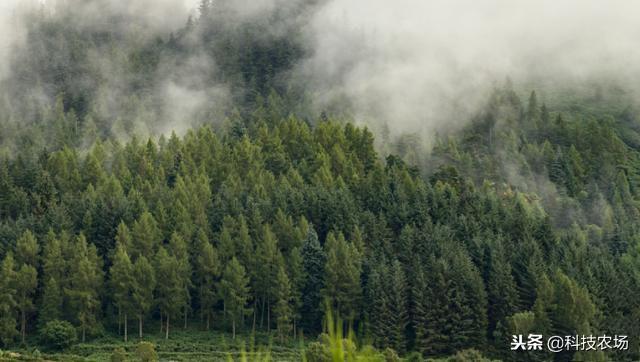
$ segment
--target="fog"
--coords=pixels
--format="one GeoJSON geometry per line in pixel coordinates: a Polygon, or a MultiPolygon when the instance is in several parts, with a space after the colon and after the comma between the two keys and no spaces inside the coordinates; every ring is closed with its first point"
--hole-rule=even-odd
{"type": "MultiPolygon", "coordinates": [[[[566,1],[446,0],[328,0],[306,19],[304,30],[309,56],[292,69],[293,78],[311,92],[317,111],[345,103],[358,122],[386,125],[392,134],[408,132],[429,136],[464,124],[485,100],[489,90],[509,77],[517,84],[566,85],[605,78],[617,82],[631,91],[636,89],[640,74],[640,24],[637,20],[640,4],[632,1],[570,0],[566,1]]],[[[197,16],[198,0],[129,0],[101,1],[57,0],[72,3],[78,26],[139,26],[128,34],[139,34],[141,29],[152,35],[165,35],[182,27],[189,16],[197,16]],[[101,23],[105,11],[126,14],[137,21],[129,23],[101,23]]],[[[195,54],[182,68],[170,70],[161,92],[171,100],[180,100],[171,104],[170,119],[161,129],[186,128],[181,122],[201,104],[224,98],[224,86],[193,86],[200,75],[215,72],[216,64],[202,54],[195,54]]],[[[53,13],[61,3],[15,0],[1,0],[0,5],[0,78],[6,76],[11,55],[24,39],[24,8],[39,7],[53,13]]],[[[256,19],[291,2],[279,0],[232,1],[237,16],[256,19]]],[[[109,78],[118,79],[118,70],[103,58],[102,65],[109,78]]]]}
{"type": "Polygon", "coordinates": [[[316,98],[321,102],[340,96],[350,99],[361,119],[381,118],[389,124],[392,132],[420,132],[427,134],[465,122],[483,101],[488,89],[510,77],[518,84],[554,84],[559,86],[607,77],[635,89],[640,73],[640,48],[636,45],[640,35],[640,24],[637,20],[640,4],[628,1],[575,1],[433,0],[428,1],[406,0],[387,1],[381,0],[333,0],[316,14],[308,34],[315,50],[314,56],[301,66],[304,73],[315,81],[316,98]]]}

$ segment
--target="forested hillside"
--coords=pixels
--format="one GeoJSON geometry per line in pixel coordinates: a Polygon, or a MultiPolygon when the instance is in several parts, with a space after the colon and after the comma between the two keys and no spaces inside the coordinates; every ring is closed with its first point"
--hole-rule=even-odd
{"type": "Polygon", "coordinates": [[[160,36],[118,13],[103,12],[102,23],[76,21],[86,9],[82,2],[70,1],[55,12],[32,12],[24,48],[13,56],[10,75],[1,82],[0,118],[0,346],[32,356],[36,347],[59,359],[88,357],[89,343],[120,340],[131,358],[134,343],[153,338],[163,358],[190,359],[189,355],[169,354],[189,348],[190,339],[205,338],[202,360],[213,360],[213,352],[224,349],[215,341],[263,337],[266,346],[299,350],[310,361],[332,361],[326,350],[329,314],[339,320],[357,348],[385,360],[439,358],[461,361],[488,358],[507,361],[628,361],[640,359],[640,120],[634,105],[602,95],[583,97],[585,93],[544,95],[506,83],[486,95],[487,101],[463,127],[435,136],[435,147],[411,134],[394,138],[375,134],[350,115],[351,105],[338,102],[318,110],[294,71],[297,62],[310,54],[301,36],[306,20],[321,1],[295,1],[291,6],[277,7],[258,20],[236,13],[229,3],[203,1],[196,16],[175,32],[160,36]],[[510,350],[512,335],[629,335],[629,350],[547,352],[510,350]],[[573,96],[570,107],[560,98],[573,96]]]}

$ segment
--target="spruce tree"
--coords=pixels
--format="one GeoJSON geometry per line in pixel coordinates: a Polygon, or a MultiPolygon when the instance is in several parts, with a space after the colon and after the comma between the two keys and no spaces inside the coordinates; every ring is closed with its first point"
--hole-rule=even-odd
{"type": "Polygon", "coordinates": [[[232,330],[233,340],[236,336],[236,327],[240,320],[247,312],[246,305],[248,301],[250,292],[249,285],[249,281],[245,269],[234,256],[224,269],[220,283],[222,298],[224,302],[226,314],[230,317],[232,324],[232,330]]]}
{"type": "Polygon", "coordinates": [[[158,304],[160,311],[165,316],[165,340],[169,337],[171,317],[176,317],[185,306],[186,302],[185,297],[186,297],[185,290],[186,286],[184,278],[181,272],[180,263],[174,255],[170,255],[164,247],[160,247],[155,259],[155,272],[157,280],[158,304]]]}
{"type": "Polygon", "coordinates": [[[221,270],[220,261],[216,250],[211,243],[205,240],[202,244],[200,252],[197,258],[197,271],[199,287],[199,297],[200,301],[201,317],[206,319],[206,329],[209,330],[210,326],[210,321],[219,298],[219,294],[217,290],[217,280],[220,275],[221,270]]]}
{"type": "Polygon", "coordinates": [[[74,243],[75,255],[70,263],[69,278],[69,287],[65,289],[65,293],[69,298],[71,308],[74,312],[74,316],[80,327],[83,343],[86,339],[86,332],[97,325],[97,316],[100,305],[100,292],[102,289],[102,268],[95,245],[88,245],[85,236],[80,234],[74,243]]]}
{"type": "Polygon", "coordinates": [[[20,327],[22,343],[24,344],[26,338],[27,320],[28,314],[32,312],[34,308],[34,298],[37,285],[37,273],[36,268],[26,263],[21,265],[20,269],[17,271],[15,283],[16,287],[16,299],[18,308],[20,315],[20,327]]]}
{"type": "Polygon", "coordinates": [[[18,333],[16,326],[16,314],[18,291],[16,287],[17,279],[17,273],[13,254],[9,251],[2,262],[0,273],[0,339],[5,347],[10,347],[18,333]]]}
{"type": "Polygon", "coordinates": [[[117,242],[115,253],[110,270],[110,281],[113,301],[118,310],[119,323],[121,316],[124,323],[124,341],[127,342],[128,338],[128,320],[133,310],[133,289],[134,285],[133,270],[133,266],[127,253],[123,246],[117,242]]]}
{"type": "Polygon", "coordinates": [[[154,303],[154,296],[153,294],[156,287],[156,282],[155,271],[153,267],[146,257],[140,255],[133,265],[133,276],[132,295],[133,307],[138,317],[138,326],[139,338],[143,338],[143,322],[145,317],[150,311],[154,303]]]}
{"type": "Polygon", "coordinates": [[[49,321],[62,319],[62,315],[64,298],[60,285],[54,277],[50,277],[45,283],[43,288],[42,299],[39,309],[39,324],[42,328],[49,321]]]}
{"type": "Polygon", "coordinates": [[[276,303],[274,310],[277,320],[277,326],[278,334],[280,337],[281,342],[284,342],[286,336],[289,332],[291,328],[292,313],[291,304],[291,284],[284,267],[281,265],[278,271],[277,278],[277,286],[275,299],[276,303]]]}
{"type": "Polygon", "coordinates": [[[389,329],[390,346],[399,353],[404,354],[407,348],[406,331],[409,322],[408,307],[408,287],[406,278],[402,266],[397,259],[392,264],[389,277],[390,283],[387,287],[388,293],[388,304],[390,321],[388,321],[389,329]]]}
{"type": "Polygon", "coordinates": [[[326,255],[320,244],[316,232],[310,225],[301,251],[303,263],[304,280],[302,290],[301,323],[302,327],[310,332],[319,331],[322,312],[322,291],[324,287],[324,269],[326,261],[326,255]]]}

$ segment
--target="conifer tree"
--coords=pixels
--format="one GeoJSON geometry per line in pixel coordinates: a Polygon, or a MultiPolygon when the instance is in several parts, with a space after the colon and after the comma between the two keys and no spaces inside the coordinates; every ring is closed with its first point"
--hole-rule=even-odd
{"type": "Polygon", "coordinates": [[[191,296],[190,292],[191,284],[191,276],[192,272],[189,260],[188,248],[187,244],[180,234],[174,232],[171,237],[169,247],[172,255],[178,263],[178,276],[180,279],[180,284],[184,286],[182,292],[183,306],[184,327],[186,330],[191,296]]]}
{"type": "Polygon", "coordinates": [[[16,298],[20,315],[20,326],[22,342],[24,344],[26,339],[27,319],[29,313],[33,311],[34,307],[34,301],[33,301],[37,285],[37,273],[36,268],[26,263],[21,265],[20,269],[17,271],[16,280],[16,298]]]}
{"type": "Polygon", "coordinates": [[[277,320],[277,325],[278,333],[282,342],[284,342],[286,336],[289,332],[291,328],[292,313],[291,306],[291,284],[284,267],[281,265],[278,271],[277,279],[276,302],[274,310],[277,320]]]}
{"type": "Polygon", "coordinates": [[[246,306],[249,296],[250,291],[249,286],[249,281],[244,268],[234,256],[226,266],[220,282],[221,295],[225,306],[225,311],[232,321],[232,326],[233,340],[236,336],[236,326],[247,311],[246,306]]]}
{"type": "Polygon", "coordinates": [[[219,298],[219,294],[217,290],[217,280],[221,272],[221,267],[217,252],[213,246],[209,241],[205,240],[202,243],[200,252],[197,259],[197,270],[199,286],[199,293],[201,313],[201,317],[206,319],[206,329],[209,330],[210,326],[210,321],[213,314],[214,308],[217,303],[219,298]]]}
{"type": "Polygon", "coordinates": [[[177,317],[186,304],[185,293],[186,284],[180,269],[180,263],[174,255],[170,255],[164,247],[160,247],[156,255],[155,262],[156,277],[158,282],[157,286],[158,296],[158,304],[160,311],[165,316],[165,339],[168,339],[169,335],[171,317],[177,317]]]}
{"type": "Polygon", "coordinates": [[[16,287],[17,279],[17,273],[13,254],[9,251],[2,262],[0,273],[0,339],[5,347],[10,346],[18,334],[16,327],[16,314],[18,291],[16,287]]]}
{"type": "Polygon", "coordinates": [[[148,258],[153,257],[158,245],[162,240],[160,231],[155,220],[149,211],[145,211],[134,224],[132,232],[131,249],[131,255],[135,260],[138,256],[143,255],[148,258]]]}
{"type": "Polygon", "coordinates": [[[117,243],[115,253],[110,270],[110,279],[113,301],[118,310],[119,318],[119,323],[121,315],[124,322],[124,341],[127,342],[128,338],[128,320],[133,310],[133,292],[134,286],[133,269],[133,265],[123,245],[117,243]]]}
{"type": "Polygon", "coordinates": [[[361,291],[360,283],[361,265],[360,255],[352,244],[347,243],[342,232],[336,237],[330,232],[325,243],[325,250],[327,257],[325,268],[325,276],[324,297],[329,301],[331,309],[348,319],[354,319],[361,291]]]}
{"type": "Polygon", "coordinates": [[[408,307],[408,297],[407,293],[408,287],[406,278],[402,266],[397,259],[392,264],[389,278],[391,282],[387,287],[388,293],[388,303],[390,320],[388,321],[389,329],[390,346],[399,353],[404,354],[407,348],[406,331],[409,322],[408,307]]]}
{"type": "Polygon", "coordinates": [[[150,311],[154,302],[154,297],[153,293],[156,286],[155,270],[145,256],[140,256],[135,262],[133,266],[133,276],[132,295],[133,307],[138,317],[138,328],[139,338],[143,338],[143,322],[145,317],[150,311]]]}
{"type": "Polygon", "coordinates": [[[321,318],[322,298],[322,291],[324,287],[324,271],[326,260],[326,255],[320,244],[316,233],[312,226],[309,226],[306,238],[302,247],[301,254],[302,254],[304,278],[302,291],[301,322],[302,327],[311,332],[319,330],[321,318]]]}
{"type": "Polygon", "coordinates": [[[102,268],[95,245],[88,245],[84,235],[80,234],[74,243],[75,255],[70,263],[69,278],[69,285],[65,292],[68,296],[71,307],[75,314],[74,316],[80,327],[83,343],[86,339],[86,331],[95,327],[98,321],[97,316],[100,305],[100,293],[102,286],[102,268]]]}
{"type": "Polygon", "coordinates": [[[58,319],[62,319],[62,315],[64,298],[60,285],[54,277],[50,277],[44,284],[42,296],[42,301],[39,308],[39,322],[40,326],[44,326],[47,322],[58,319]]]}

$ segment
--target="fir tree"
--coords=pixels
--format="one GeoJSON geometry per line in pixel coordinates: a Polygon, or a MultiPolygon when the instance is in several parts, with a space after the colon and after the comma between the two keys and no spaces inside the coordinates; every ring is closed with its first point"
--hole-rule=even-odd
{"type": "Polygon", "coordinates": [[[220,282],[221,295],[224,302],[226,314],[231,318],[232,325],[233,340],[236,336],[236,327],[240,320],[247,312],[246,305],[249,298],[249,281],[244,268],[234,256],[226,266],[220,282]]]}

